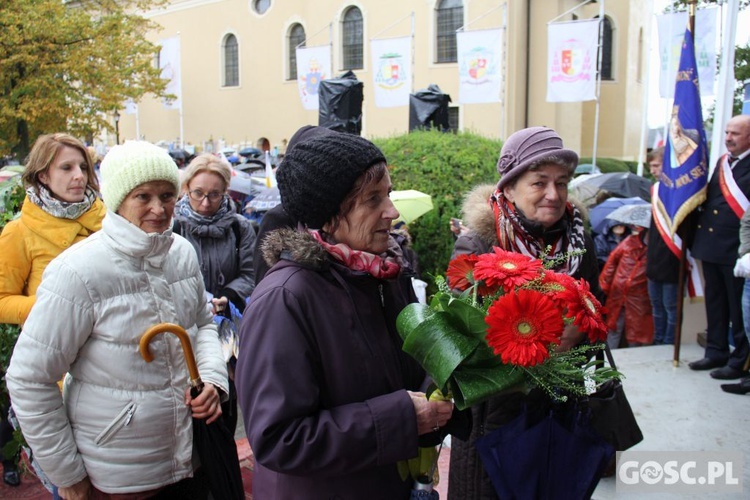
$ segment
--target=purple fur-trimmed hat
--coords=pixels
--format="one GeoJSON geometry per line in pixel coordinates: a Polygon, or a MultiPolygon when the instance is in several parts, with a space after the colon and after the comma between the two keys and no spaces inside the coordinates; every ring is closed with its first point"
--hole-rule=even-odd
{"type": "Polygon", "coordinates": [[[563,148],[562,138],[553,130],[545,127],[530,127],[513,133],[505,142],[502,148],[500,157],[497,164],[497,170],[501,177],[498,184],[498,189],[502,190],[505,186],[513,182],[532,167],[545,163],[551,163],[560,165],[568,169],[572,177],[578,162],[578,155],[574,151],[563,148]]]}

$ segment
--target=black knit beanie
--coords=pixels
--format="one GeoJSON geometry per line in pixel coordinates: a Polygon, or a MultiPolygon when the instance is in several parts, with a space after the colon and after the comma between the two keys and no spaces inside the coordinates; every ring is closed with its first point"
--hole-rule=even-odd
{"type": "Polygon", "coordinates": [[[292,217],[306,224],[310,228],[319,229],[339,213],[340,205],[351,190],[359,176],[372,166],[386,160],[382,152],[371,142],[356,135],[339,133],[322,135],[297,143],[285,157],[277,173],[277,178],[283,206],[292,217]]]}

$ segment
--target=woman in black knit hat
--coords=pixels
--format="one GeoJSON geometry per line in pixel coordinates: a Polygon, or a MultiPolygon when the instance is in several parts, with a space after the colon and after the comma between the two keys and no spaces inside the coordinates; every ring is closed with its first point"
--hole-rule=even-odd
{"type": "Polygon", "coordinates": [[[429,402],[422,391],[427,378],[419,365],[403,352],[395,324],[396,316],[407,303],[416,301],[409,281],[402,279],[400,256],[389,233],[392,221],[400,216],[389,197],[391,181],[382,152],[369,141],[350,134],[327,134],[297,143],[286,156],[277,174],[283,205],[290,216],[301,223],[297,229],[285,228],[270,232],[263,244],[263,254],[272,267],[253,293],[241,327],[242,342],[235,379],[247,433],[256,461],[253,491],[255,498],[409,498],[412,482],[400,478],[396,462],[417,456],[418,436],[438,431],[449,419],[453,408],[450,402],[429,402]]]}

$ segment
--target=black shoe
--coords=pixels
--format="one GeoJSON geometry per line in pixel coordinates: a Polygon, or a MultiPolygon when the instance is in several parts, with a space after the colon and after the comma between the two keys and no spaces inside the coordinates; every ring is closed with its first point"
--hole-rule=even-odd
{"type": "Polygon", "coordinates": [[[722,384],[721,389],[725,392],[733,394],[737,394],[742,395],[750,393],[750,378],[743,378],[739,383],[733,384],[722,384]]]}
{"type": "Polygon", "coordinates": [[[710,373],[710,376],[715,379],[726,380],[740,379],[741,378],[747,376],[747,372],[742,371],[731,367],[727,365],[721,368],[715,370],[710,373]]]}
{"type": "Polygon", "coordinates": [[[694,361],[688,364],[689,368],[693,370],[708,370],[716,368],[723,367],[727,362],[718,359],[706,357],[700,360],[694,361]]]}
{"type": "Polygon", "coordinates": [[[4,469],[3,476],[3,480],[5,484],[15,487],[19,486],[21,482],[20,475],[17,469],[4,469]]]}

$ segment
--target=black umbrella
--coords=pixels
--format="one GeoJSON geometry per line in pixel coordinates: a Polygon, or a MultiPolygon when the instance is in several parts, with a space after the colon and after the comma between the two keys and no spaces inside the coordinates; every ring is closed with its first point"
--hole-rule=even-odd
{"type": "Polygon", "coordinates": [[[174,159],[186,160],[190,155],[188,152],[182,149],[173,149],[168,151],[169,155],[174,159]]]}
{"type": "Polygon", "coordinates": [[[238,152],[239,155],[246,157],[259,157],[263,155],[263,151],[257,148],[253,147],[245,147],[238,152]]]}
{"type": "MultiPolygon", "coordinates": [[[[193,419],[194,443],[198,452],[202,466],[208,478],[210,491],[215,499],[244,499],[245,495],[234,437],[221,417],[210,424],[206,424],[205,419],[193,419]]],[[[199,375],[188,333],[179,325],[167,323],[162,323],[149,328],[141,337],[139,349],[143,358],[148,362],[153,361],[153,356],[149,350],[149,343],[154,336],[160,333],[172,333],[178,336],[183,349],[190,377],[191,394],[194,398],[201,392],[203,385],[199,375]]]]}
{"type": "Polygon", "coordinates": [[[569,187],[572,193],[581,201],[593,200],[600,191],[605,191],[614,196],[623,198],[638,197],[645,201],[650,202],[651,198],[651,182],[645,178],[629,172],[615,172],[605,174],[583,175],[577,177],[571,181],[569,187]]]}

